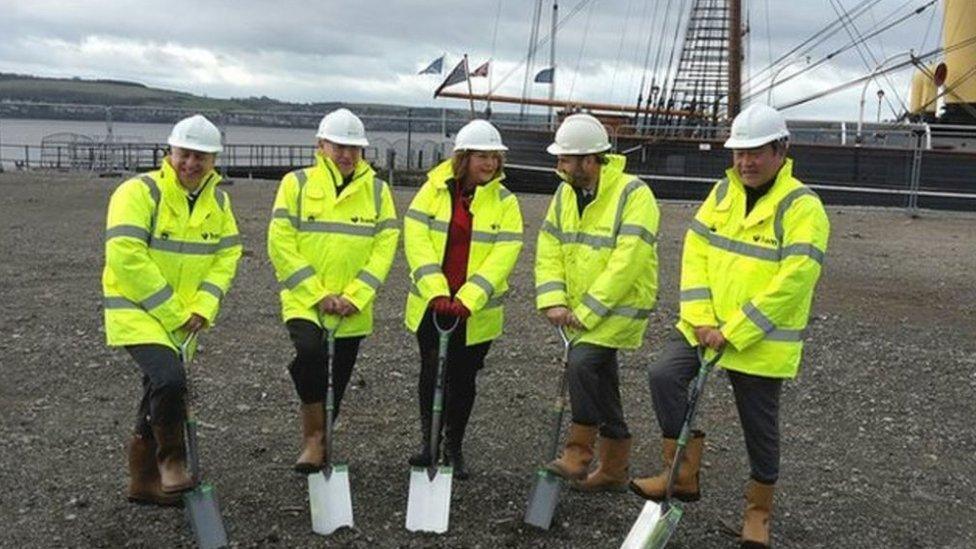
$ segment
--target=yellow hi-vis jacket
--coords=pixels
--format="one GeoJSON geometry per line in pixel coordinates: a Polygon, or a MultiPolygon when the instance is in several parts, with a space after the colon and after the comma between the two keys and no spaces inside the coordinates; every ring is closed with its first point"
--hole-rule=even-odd
{"type": "Polygon", "coordinates": [[[159,170],[127,180],[114,191],[109,203],[106,227],[106,261],[102,278],[106,337],[109,345],[161,344],[176,349],[173,335],[195,312],[213,325],[218,312],[220,301],[230,288],[243,249],[227,192],[216,188],[221,176],[212,171],[206,175],[191,214],[188,197],[167,157],[159,170]]]}
{"type": "Polygon", "coordinates": [[[719,326],[729,344],[719,364],[726,369],[773,378],[793,378],[797,373],[802,351],[802,333],[807,324],[815,286],[821,272],[829,235],[829,221],[819,197],[792,175],[792,160],[787,159],[768,192],[758,200],[749,215],[745,216],[746,194],[743,184],[734,169],[727,170],[725,178],[717,183],[697,212],[684,241],[680,287],[680,319],[677,326],[691,345],[698,345],[694,332],[695,326],[719,326]]]}
{"type": "Polygon", "coordinates": [[[371,333],[373,326],[373,302],[379,288],[386,279],[394,258],[399,232],[392,195],[387,183],[376,177],[374,170],[362,159],[356,164],[351,180],[337,197],[337,183],[342,181],[341,172],[331,159],[317,152],[315,165],[286,174],[279,186],[268,231],[268,252],[281,288],[280,293],[283,320],[303,319],[319,324],[317,305],[326,295],[337,294],[349,300],[360,311],[343,320],[337,332],[338,337],[364,336],[371,333]]]}
{"type": "Polygon", "coordinates": [[[586,328],[578,341],[614,348],[636,348],[640,346],[650,313],[656,301],[658,283],[656,239],[659,223],[659,210],[651,189],[640,180],[624,172],[626,157],[610,154],[601,169],[594,199],[579,216],[575,191],[568,183],[562,183],[556,191],[538,237],[536,264],[536,304],[539,310],[555,306],[568,306],[586,328]]]}
{"type": "MultiPolygon", "coordinates": [[[[472,313],[466,324],[466,345],[472,345],[497,338],[502,332],[504,313],[502,299],[508,290],[508,278],[515,265],[522,246],[523,222],[517,198],[501,184],[502,175],[476,188],[470,207],[472,215],[472,235],[470,244],[466,281],[455,295],[472,313]]],[[[429,171],[427,180],[414,197],[404,218],[404,246],[412,285],[406,301],[405,324],[409,330],[416,332],[432,298],[450,295],[450,288],[442,269],[451,217],[453,212],[451,195],[454,175],[451,162],[449,158],[429,171]]]]}

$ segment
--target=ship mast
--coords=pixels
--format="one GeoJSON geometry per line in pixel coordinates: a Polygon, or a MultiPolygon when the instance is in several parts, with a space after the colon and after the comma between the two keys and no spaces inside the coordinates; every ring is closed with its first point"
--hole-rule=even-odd
{"type": "Polygon", "coordinates": [[[728,69],[727,116],[730,120],[738,114],[741,108],[742,41],[742,19],[741,0],[729,0],[729,25],[728,46],[729,50],[728,69]]]}

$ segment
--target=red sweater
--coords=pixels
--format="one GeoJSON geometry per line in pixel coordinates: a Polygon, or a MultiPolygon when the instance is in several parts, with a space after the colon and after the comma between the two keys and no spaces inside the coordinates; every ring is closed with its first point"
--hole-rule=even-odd
{"type": "Polygon", "coordinates": [[[452,297],[466,281],[467,269],[472,231],[472,221],[473,217],[470,211],[470,204],[473,196],[465,196],[461,189],[460,182],[453,181],[451,190],[453,210],[449,225],[447,243],[442,268],[444,274],[447,279],[452,297]]]}

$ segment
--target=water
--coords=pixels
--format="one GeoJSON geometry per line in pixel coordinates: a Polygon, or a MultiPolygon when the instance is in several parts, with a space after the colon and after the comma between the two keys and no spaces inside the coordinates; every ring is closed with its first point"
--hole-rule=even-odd
{"type": "MultiPolygon", "coordinates": [[[[0,119],[0,161],[7,170],[25,159],[25,146],[32,147],[30,161],[34,162],[39,156],[39,148],[45,137],[62,132],[84,135],[101,142],[109,134],[106,122],[96,121],[17,119],[0,119]]],[[[299,128],[240,126],[225,126],[226,144],[314,145],[316,128],[299,128]]],[[[165,143],[171,129],[170,124],[121,122],[113,122],[112,133],[115,142],[165,143]]],[[[393,148],[400,157],[405,154],[407,136],[406,132],[369,131],[367,136],[371,145],[367,155],[372,158],[383,159],[387,149],[393,148]]],[[[411,151],[439,149],[443,152],[449,152],[450,139],[436,133],[411,132],[411,151]]]]}

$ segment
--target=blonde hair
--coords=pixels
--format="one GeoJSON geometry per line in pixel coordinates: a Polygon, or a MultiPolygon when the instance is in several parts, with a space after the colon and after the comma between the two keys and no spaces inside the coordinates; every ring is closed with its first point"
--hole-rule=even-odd
{"type": "Polygon", "coordinates": [[[463,150],[454,152],[452,159],[452,171],[456,180],[462,181],[466,177],[470,156],[475,153],[487,152],[498,161],[498,167],[495,173],[493,174],[492,179],[496,178],[502,173],[505,161],[505,154],[501,151],[484,151],[463,150]]]}

